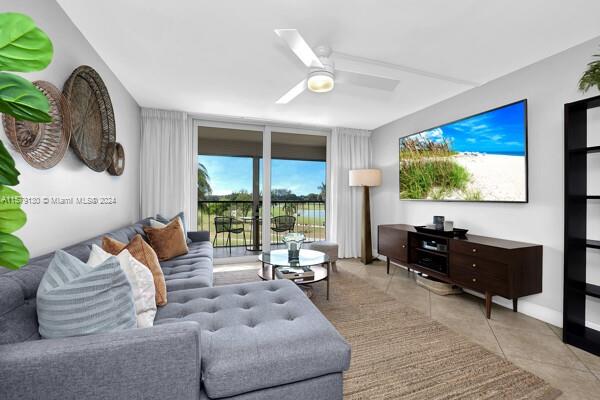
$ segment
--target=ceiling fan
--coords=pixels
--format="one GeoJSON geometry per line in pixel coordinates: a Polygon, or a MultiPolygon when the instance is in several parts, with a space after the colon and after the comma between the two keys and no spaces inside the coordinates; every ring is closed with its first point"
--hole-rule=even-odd
{"type": "MultiPolygon", "coordinates": [[[[308,69],[308,73],[306,77],[299,82],[286,93],[277,100],[275,104],[286,104],[302,93],[306,89],[316,93],[325,93],[334,89],[336,82],[340,82],[382,90],[393,91],[399,82],[399,80],[386,78],[357,72],[356,70],[345,70],[335,67],[334,57],[330,48],[326,46],[318,46],[313,50],[296,29],[275,29],[275,33],[289,46],[292,51],[302,62],[308,69]]],[[[346,56],[355,59],[359,57],[346,56]]]]}

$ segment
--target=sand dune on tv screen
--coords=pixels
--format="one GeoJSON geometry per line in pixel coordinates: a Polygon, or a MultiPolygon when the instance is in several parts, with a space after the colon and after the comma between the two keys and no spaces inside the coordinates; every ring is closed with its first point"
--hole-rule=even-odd
{"type": "MultiPolygon", "coordinates": [[[[525,156],[501,155],[478,153],[460,153],[452,157],[455,162],[462,166],[470,173],[471,177],[470,181],[467,186],[467,190],[472,192],[477,191],[481,194],[481,200],[494,201],[526,201],[526,161],[525,156]]],[[[445,197],[449,200],[461,200],[461,192],[454,192],[445,197]]]]}

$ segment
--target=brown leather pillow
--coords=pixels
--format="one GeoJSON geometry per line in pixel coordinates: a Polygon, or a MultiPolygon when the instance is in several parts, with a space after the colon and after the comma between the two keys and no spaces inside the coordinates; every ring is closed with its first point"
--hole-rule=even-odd
{"type": "Polygon", "coordinates": [[[102,248],[111,254],[116,255],[125,249],[129,251],[133,257],[147,267],[152,272],[155,288],[155,298],[157,306],[162,306],[167,304],[167,293],[165,279],[156,254],[150,245],[144,241],[141,235],[137,234],[128,244],[123,243],[107,236],[103,237],[102,242],[102,248]]]}
{"type": "Polygon", "coordinates": [[[186,242],[181,223],[179,218],[176,218],[164,227],[160,228],[155,228],[147,226],[144,226],[144,231],[148,238],[150,244],[156,253],[159,260],[164,261],[168,260],[180,255],[187,254],[189,250],[186,242]]]}

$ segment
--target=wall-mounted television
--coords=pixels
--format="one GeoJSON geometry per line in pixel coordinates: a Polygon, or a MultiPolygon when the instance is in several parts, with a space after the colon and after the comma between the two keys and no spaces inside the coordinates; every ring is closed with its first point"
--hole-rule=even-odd
{"type": "Polygon", "coordinates": [[[494,202],[528,202],[527,139],[527,101],[523,100],[400,138],[399,149],[400,199],[407,200],[494,202]]]}

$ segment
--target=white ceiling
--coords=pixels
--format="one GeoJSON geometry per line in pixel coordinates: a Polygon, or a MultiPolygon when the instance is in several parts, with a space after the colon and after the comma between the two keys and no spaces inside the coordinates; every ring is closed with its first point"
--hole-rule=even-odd
{"type": "Polygon", "coordinates": [[[177,0],[105,0],[99,1],[57,0],[62,7],[141,106],[181,110],[195,113],[243,117],[312,125],[339,126],[372,129],[474,87],[460,81],[484,83],[600,35],[600,0],[405,0],[401,1],[345,0],[177,0]],[[373,71],[381,70],[401,81],[394,92],[338,84],[332,93],[322,94],[305,92],[287,105],[276,105],[275,100],[306,76],[306,69],[273,32],[274,28],[297,28],[313,48],[321,44],[330,45],[334,51],[397,65],[373,65],[373,71]],[[411,69],[427,71],[426,75],[411,73],[411,69]]]}

